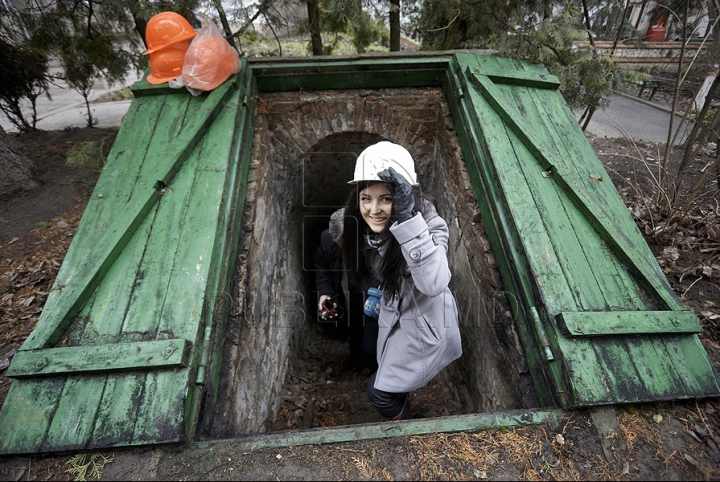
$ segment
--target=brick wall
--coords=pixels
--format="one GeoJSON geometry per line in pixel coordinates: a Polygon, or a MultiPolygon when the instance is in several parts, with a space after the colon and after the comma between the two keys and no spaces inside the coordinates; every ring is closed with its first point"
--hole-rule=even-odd
{"type": "Polygon", "coordinates": [[[520,408],[526,403],[520,392],[520,374],[525,369],[516,365],[519,353],[512,327],[501,304],[502,288],[477,209],[477,205],[442,90],[434,88],[403,89],[319,91],[263,94],[257,97],[257,116],[241,249],[235,284],[243,299],[236,319],[231,321],[224,359],[228,367],[221,383],[215,427],[222,429],[217,434],[261,432],[270,428],[281,402],[280,396],[285,377],[309,325],[316,322],[313,255],[329,215],[343,205],[350,190],[356,156],[368,145],[386,139],[405,146],[415,159],[421,186],[437,198],[441,214],[452,230],[448,255],[453,271],[452,288],[460,309],[465,355],[440,376],[447,377],[469,413],[520,408]]]}

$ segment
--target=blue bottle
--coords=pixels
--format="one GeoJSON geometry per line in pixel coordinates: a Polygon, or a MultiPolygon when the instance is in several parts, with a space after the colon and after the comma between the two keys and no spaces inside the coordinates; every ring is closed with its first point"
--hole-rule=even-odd
{"type": "Polygon", "coordinates": [[[368,289],[367,298],[364,305],[364,311],[365,315],[375,319],[379,319],[380,307],[380,300],[382,296],[382,292],[380,289],[372,287],[368,289]]]}

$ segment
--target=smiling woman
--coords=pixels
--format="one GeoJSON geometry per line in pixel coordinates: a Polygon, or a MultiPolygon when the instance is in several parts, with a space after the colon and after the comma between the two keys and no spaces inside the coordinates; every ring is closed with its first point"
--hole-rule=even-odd
{"type": "Polygon", "coordinates": [[[368,293],[378,289],[379,305],[368,296],[365,302],[365,331],[363,348],[376,356],[378,370],[370,376],[367,387],[368,398],[383,417],[394,420],[412,418],[409,393],[425,386],[442,370],[462,354],[456,301],[449,288],[451,276],[447,255],[449,231],[447,224],[438,214],[434,200],[419,190],[412,157],[406,149],[394,143],[383,141],[365,148],[357,159],[354,180],[355,188],[350,194],[344,211],[345,219],[340,243],[347,272],[347,282],[350,293],[368,293]]]}

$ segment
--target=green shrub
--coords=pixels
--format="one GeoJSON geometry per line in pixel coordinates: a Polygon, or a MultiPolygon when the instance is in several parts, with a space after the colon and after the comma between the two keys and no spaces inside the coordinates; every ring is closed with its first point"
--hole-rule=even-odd
{"type": "Polygon", "coordinates": [[[80,142],[73,144],[67,152],[66,164],[75,167],[100,168],[104,166],[113,142],[106,142],[106,138],[98,141],[80,142]]]}

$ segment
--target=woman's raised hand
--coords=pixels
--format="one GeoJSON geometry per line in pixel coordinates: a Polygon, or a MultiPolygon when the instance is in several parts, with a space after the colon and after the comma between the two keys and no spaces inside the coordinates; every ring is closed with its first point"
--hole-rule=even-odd
{"type": "Polygon", "coordinates": [[[415,205],[414,190],[411,184],[401,175],[391,167],[379,172],[378,176],[383,182],[390,192],[393,197],[393,205],[398,223],[400,223],[409,219],[413,216],[413,212],[415,205]]]}

